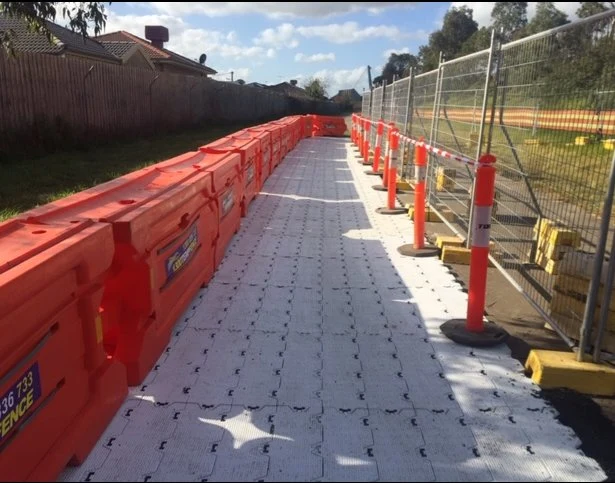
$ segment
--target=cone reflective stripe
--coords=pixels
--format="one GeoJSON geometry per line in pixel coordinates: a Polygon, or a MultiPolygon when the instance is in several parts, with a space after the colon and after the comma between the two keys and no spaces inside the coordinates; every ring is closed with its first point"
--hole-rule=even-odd
{"type": "MultiPolygon", "coordinates": [[[[392,150],[392,134],[395,129],[395,123],[388,123],[388,133],[386,138],[387,140],[385,155],[384,161],[383,176],[383,187],[387,188],[388,174],[388,170],[390,165],[392,150]]],[[[397,137],[397,143],[399,140],[397,137]]]]}
{"type": "Polygon", "coordinates": [[[355,142],[355,131],[356,123],[355,125],[356,119],[356,115],[354,114],[352,114],[351,119],[351,140],[354,144],[355,142]]]}
{"type": "Polygon", "coordinates": [[[483,316],[485,307],[487,275],[489,262],[489,246],[491,223],[491,211],[494,198],[496,169],[494,165],[497,160],[494,156],[487,154],[480,158],[475,180],[475,197],[473,222],[472,227],[472,240],[466,328],[470,332],[484,332],[483,316]]]}
{"type": "Polygon", "coordinates": [[[381,119],[378,123],[377,131],[376,144],[374,151],[373,172],[378,172],[379,168],[380,161],[382,149],[382,138],[384,131],[384,123],[381,119]]]}
{"type": "Polygon", "coordinates": [[[415,148],[415,182],[414,205],[414,248],[418,250],[424,248],[425,220],[425,192],[427,153],[426,147],[424,143],[424,139],[421,137],[415,148]]]}
{"type": "Polygon", "coordinates": [[[371,122],[368,120],[366,120],[365,130],[364,151],[363,155],[364,161],[366,164],[368,162],[369,158],[369,134],[371,126],[371,122]]]}

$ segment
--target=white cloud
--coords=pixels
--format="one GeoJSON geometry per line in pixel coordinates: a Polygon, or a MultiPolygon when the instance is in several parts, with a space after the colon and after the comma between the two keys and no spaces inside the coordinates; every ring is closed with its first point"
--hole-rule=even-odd
{"type": "MultiPolygon", "coordinates": [[[[473,18],[476,20],[480,27],[485,26],[489,26],[491,22],[491,12],[496,2],[453,2],[451,6],[458,7],[465,5],[469,7],[473,10],[473,18]]],[[[555,7],[568,14],[570,21],[577,18],[575,11],[579,8],[580,4],[579,2],[554,2],[555,7]]],[[[528,2],[528,20],[531,20],[535,14],[538,2],[528,2]]]]}
{"type": "Polygon", "coordinates": [[[407,8],[418,2],[150,2],[151,7],[160,12],[173,15],[200,14],[212,17],[240,14],[260,14],[272,18],[321,18],[361,11],[367,11],[373,14],[380,13],[386,9],[393,8],[407,8]]]}
{"type": "Polygon", "coordinates": [[[390,55],[394,53],[397,54],[410,53],[410,49],[407,47],[402,47],[404,48],[396,49],[388,49],[383,52],[383,58],[388,59],[390,55]]]}
{"type": "Polygon", "coordinates": [[[328,84],[328,88],[329,98],[336,94],[339,90],[344,89],[356,88],[359,93],[367,86],[367,82],[366,67],[362,66],[353,69],[343,69],[337,70],[323,69],[315,72],[309,75],[315,77],[325,79],[328,84]]]}
{"type": "Polygon", "coordinates": [[[255,44],[269,46],[279,49],[284,47],[293,48],[297,47],[299,43],[294,37],[296,33],[296,29],[294,25],[289,23],[285,23],[273,28],[268,28],[261,32],[258,37],[253,40],[255,44]]]}
{"type": "Polygon", "coordinates": [[[250,77],[251,71],[249,68],[243,68],[245,67],[238,68],[234,68],[229,68],[223,70],[225,71],[213,76],[214,79],[222,81],[230,81],[231,77],[231,70],[233,73],[233,79],[235,80],[242,79],[247,82],[250,77]]]}
{"type": "Polygon", "coordinates": [[[236,31],[226,32],[191,28],[180,18],[167,15],[120,15],[110,12],[108,16],[106,32],[112,32],[118,30],[124,30],[143,38],[145,25],[165,25],[169,30],[169,42],[165,44],[166,48],[192,59],[198,59],[202,53],[206,53],[208,57],[207,65],[217,68],[212,62],[216,63],[217,58],[240,60],[251,58],[275,57],[275,52],[262,46],[246,46],[239,44],[236,31]]]}
{"type": "Polygon", "coordinates": [[[295,54],[295,62],[313,63],[331,61],[335,61],[336,58],[334,53],[319,53],[311,55],[306,55],[302,53],[295,54]]]}
{"type": "Polygon", "coordinates": [[[342,24],[332,24],[316,26],[298,27],[297,31],[302,35],[309,38],[314,37],[318,37],[326,40],[332,43],[340,44],[351,43],[372,38],[379,38],[398,39],[410,35],[401,31],[395,26],[378,25],[378,26],[361,27],[357,22],[350,21],[342,24]]]}
{"type": "Polygon", "coordinates": [[[275,49],[271,48],[268,48],[266,52],[266,56],[269,58],[275,58],[277,54],[275,49]]]}

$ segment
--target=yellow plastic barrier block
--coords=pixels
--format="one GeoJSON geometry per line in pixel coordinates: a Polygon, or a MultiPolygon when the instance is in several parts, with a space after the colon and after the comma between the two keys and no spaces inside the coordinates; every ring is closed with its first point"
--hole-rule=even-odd
{"type": "Polygon", "coordinates": [[[471,254],[471,250],[464,247],[452,246],[447,246],[445,245],[442,250],[442,254],[441,259],[443,263],[451,264],[468,265],[470,264],[471,254]]]}
{"type": "Polygon", "coordinates": [[[580,232],[566,228],[552,227],[548,235],[548,244],[555,246],[570,246],[578,248],[580,245],[581,239],[580,232]]]}
{"type": "Polygon", "coordinates": [[[436,244],[437,248],[441,249],[445,246],[449,246],[462,247],[464,246],[464,240],[463,240],[457,236],[443,236],[439,235],[436,239],[436,244]]]}
{"type": "Polygon", "coordinates": [[[559,272],[559,268],[560,260],[552,260],[548,258],[545,254],[538,250],[536,256],[536,264],[540,266],[548,273],[552,275],[557,275],[559,272]]]}
{"type": "Polygon", "coordinates": [[[602,141],[604,150],[605,149],[611,151],[615,150],[615,139],[608,139],[602,141]]]}
{"type": "MultiPolygon", "coordinates": [[[[425,212],[425,221],[428,222],[441,223],[442,221],[438,215],[432,210],[428,207],[426,207],[425,212]]],[[[409,207],[408,210],[408,215],[411,220],[414,221],[414,211],[413,207],[409,207]]]]}
{"type": "Polygon", "coordinates": [[[580,146],[587,145],[589,142],[589,137],[581,136],[575,138],[575,145],[580,146]]]}
{"type": "Polygon", "coordinates": [[[548,389],[555,388],[568,388],[586,394],[601,396],[615,396],[615,368],[601,364],[596,364],[589,362],[576,362],[576,354],[569,352],[564,352],[540,350],[531,350],[525,365],[526,369],[532,372],[532,380],[542,388],[548,389]]]}

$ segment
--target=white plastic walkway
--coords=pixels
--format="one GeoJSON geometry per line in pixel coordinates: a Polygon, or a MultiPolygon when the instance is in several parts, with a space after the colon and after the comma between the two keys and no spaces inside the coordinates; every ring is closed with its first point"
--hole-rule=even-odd
{"type": "Polygon", "coordinates": [[[582,455],[574,432],[561,424],[506,348],[473,351],[449,341],[440,334],[439,327],[446,319],[465,316],[466,296],[438,260],[402,258],[395,248],[412,237],[412,225],[406,216],[381,216],[374,209],[384,205],[385,195],[370,188],[379,179],[365,175],[348,140],[315,138],[302,141],[268,180],[209,287],[202,290],[177,325],[173,339],[142,387],[135,388],[85,463],[62,474],[66,481],[351,481],[600,481],[606,477],[595,461],[582,455]]]}

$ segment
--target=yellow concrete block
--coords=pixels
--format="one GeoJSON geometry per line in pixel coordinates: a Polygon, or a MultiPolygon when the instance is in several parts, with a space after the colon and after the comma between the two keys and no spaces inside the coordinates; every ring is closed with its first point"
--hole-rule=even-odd
{"type": "Polygon", "coordinates": [[[537,222],[533,229],[534,235],[538,235],[539,239],[543,238],[549,233],[551,229],[555,224],[555,222],[547,218],[543,218],[543,219],[537,222]]]}
{"type": "Polygon", "coordinates": [[[608,139],[602,141],[604,150],[605,149],[611,151],[615,150],[615,139],[608,139]]]}
{"type": "Polygon", "coordinates": [[[407,181],[398,181],[397,184],[397,189],[407,191],[413,190],[414,188],[412,184],[411,184],[407,181]]]}
{"type": "Polygon", "coordinates": [[[545,237],[549,244],[555,246],[570,246],[578,248],[580,246],[581,238],[580,234],[578,231],[570,229],[558,227],[552,227],[548,235],[548,238],[545,237]]]}
{"type": "Polygon", "coordinates": [[[531,350],[525,365],[526,369],[532,372],[532,380],[542,388],[568,388],[586,394],[604,396],[615,396],[615,369],[607,365],[576,361],[576,354],[572,352],[564,352],[540,350],[531,350]]]}
{"type": "Polygon", "coordinates": [[[447,246],[445,245],[442,250],[441,259],[443,263],[452,264],[469,265],[471,257],[471,250],[464,247],[452,246],[447,246]]]}
{"type": "Polygon", "coordinates": [[[573,246],[565,245],[555,245],[548,242],[548,240],[543,239],[538,245],[538,249],[546,258],[557,261],[562,260],[566,253],[573,252],[577,249],[573,246]]]}
{"type": "Polygon", "coordinates": [[[457,236],[443,236],[439,235],[436,239],[436,244],[437,248],[441,249],[445,246],[449,246],[462,247],[464,246],[464,240],[463,240],[457,236]]]}
{"type": "MultiPolygon", "coordinates": [[[[557,278],[554,285],[555,290],[578,299],[584,302],[586,300],[588,292],[589,292],[590,280],[569,275],[564,274],[560,274],[557,278]]],[[[604,295],[604,287],[601,283],[598,294],[597,306],[601,307],[604,295]]],[[[610,306],[611,310],[615,310],[615,291],[614,289],[610,295],[610,306]]]]}
{"type": "MultiPolygon", "coordinates": [[[[432,210],[428,207],[426,207],[425,214],[425,221],[428,222],[441,223],[442,221],[438,215],[432,210]]],[[[413,207],[409,207],[411,208],[408,208],[408,215],[411,220],[414,221],[414,211],[413,207]]]]}
{"type": "Polygon", "coordinates": [[[536,254],[536,264],[540,266],[548,273],[552,275],[557,275],[559,272],[559,265],[560,261],[552,260],[548,258],[545,254],[538,250],[536,254]]]}
{"type": "Polygon", "coordinates": [[[436,171],[436,191],[451,191],[455,189],[456,169],[450,168],[438,167],[436,171]]]}
{"type": "Polygon", "coordinates": [[[575,138],[575,145],[580,146],[587,145],[589,142],[589,137],[581,136],[575,138]]]}

